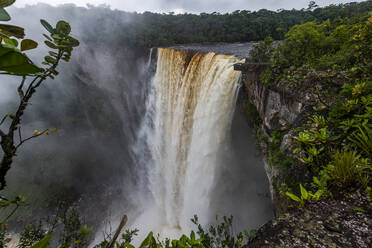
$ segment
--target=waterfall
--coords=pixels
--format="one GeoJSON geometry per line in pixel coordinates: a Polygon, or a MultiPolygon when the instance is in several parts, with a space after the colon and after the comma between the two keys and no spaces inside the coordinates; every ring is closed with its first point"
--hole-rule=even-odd
{"type": "Polygon", "coordinates": [[[150,49],[149,58],[147,64],[147,68],[150,68],[152,59],[153,48],[150,49]]]}
{"type": "Polygon", "coordinates": [[[153,164],[148,167],[149,187],[155,201],[154,205],[157,218],[162,223],[158,223],[159,232],[169,235],[169,231],[183,232],[188,231],[191,217],[196,213],[202,218],[208,218],[211,192],[215,184],[215,174],[218,169],[220,156],[226,148],[229,130],[239,87],[240,72],[234,71],[233,65],[242,61],[234,56],[220,55],[213,53],[194,53],[163,48],[159,48],[156,74],[154,79],[155,101],[153,123],[153,143],[149,144],[152,155],[153,164]]]}

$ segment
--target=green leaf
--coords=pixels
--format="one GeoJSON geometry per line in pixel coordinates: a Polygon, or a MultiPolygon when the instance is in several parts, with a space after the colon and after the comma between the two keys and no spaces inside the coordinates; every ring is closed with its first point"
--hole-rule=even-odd
{"type": "Polygon", "coordinates": [[[42,69],[33,64],[25,54],[23,54],[17,49],[8,45],[4,44],[3,44],[1,45],[0,46],[0,73],[4,74],[19,75],[32,75],[37,73],[42,72],[42,69]]]}
{"type": "Polygon", "coordinates": [[[18,52],[13,51],[13,52],[6,53],[6,54],[0,57],[0,68],[10,67],[20,65],[25,64],[28,62],[28,58],[22,54],[18,52]]]}
{"type": "Polygon", "coordinates": [[[302,200],[300,198],[293,194],[289,192],[285,192],[287,193],[285,194],[293,200],[297,202],[302,202],[302,200]]]}
{"type": "Polygon", "coordinates": [[[53,41],[51,37],[45,34],[42,35],[48,40],[51,41],[53,41]]]}
{"type": "Polygon", "coordinates": [[[21,39],[23,39],[25,35],[24,30],[24,28],[16,26],[3,24],[0,24],[0,32],[10,37],[15,37],[21,39]]]}
{"type": "Polygon", "coordinates": [[[57,62],[58,61],[50,56],[45,56],[45,61],[52,64],[56,64],[57,62]]]}
{"type": "Polygon", "coordinates": [[[67,37],[67,38],[70,43],[71,43],[73,47],[76,47],[80,45],[80,42],[76,39],[70,36],[67,37]]]}
{"type": "Polygon", "coordinates": [[[29,63],[26,63],[28,64],[24,64],[10,67],[2,68],[0,68],[0,73],[3,74],[8,74],[12,75],[21,76],[34,75],[43,71],[42,69],[33,64],[29,63]]]}
{"type": "Polygon", "coordinates": [[[300,184],[301,198],[305,200],[307,200],[309,196],[308,191],[301,185],[303,184],[300,184]]]}
{"type": "Polygon", "coordinates": [[[153,236],[153,232],[150,232],[143,242],[141,244],[139,248],[144,248],[150,246],[152,243],[153,236]]]}
{"type": "Polygon", "coordinates": [[[48,47],[53,49],[57,49],[57,46],[53,43],[49,41],[44,41],[44,42],[48,47]]]}
{"type": "Polygon", "coordinates": [[[68,23],[64,21],[59,21],[56,26],[56,32],[60,34],[66,35],[70,34],[71,30],[71,28],[69,24],[70,23],[68,23]]]}
{"type": "Polygon", "coordinates": [[[22,39],[21,46],[21,51],[24,51],[34,49],[38,46],[38,43],[30,39],[24,39],[23,41],[22,39]]]}
{"type": "Polygon", "coordinates": [[[0,0],[0,8],[8,7],[8,6],[12,5],[15,1],[16,0],[0,0]]]}
{"type": "Polygon", "coordinates": [[[32,246],[30,247],[33,248],[50,248],[50,241],[52,236],[50,235],[52,234],[50,234],[46,236],[41,240],[32,246]]]}
{"type": "Polygon", "coordinates": [[[46,21],[46,20],[42,19],[40,21],[42,25],[43,25],[46,30],[52,34],[56,33],[55,32],[54,28],[46,21]]]}
{"type": "Polygon", "coordinates": [[[18,49],[13,46],[11,46],[7,44],[0,44],[0,57],[6,54],[6,53],[13,52],[13,51],[20,52],[18,49]]]}
{"type": "Polygon", "coordinates": [[[190,235],[191,240],[195,240],[195,233],[193,230],[190,235]]]}
{"type": "Polygon", "coordinates": [[[3,40],[5,44],[11,45],[12,46],[16,48],[18,47],[18,41],[15,39],[8,39],[4,38],[3,40]]]}
{"type": "Polygon", "coordinates": [[[321,184],[318,178],[317,177],[313,177],[313,181],[317,186],[321,186],[321,184]]]}
{"type": "Polygon", "coordinates": [[[7,21],[11,20],[11,18],[9,14],[8,15],[7,11],[2,8],[0,8],[0,21],[7,21]]]}
{"type": "Polygon", "coordinates": [[[52,38],[57,41],[60,41],[64,39],[64,37],[63,37],[59,34],[52,34],[52,38]]]}
{"type": "Polygon", "coordinates": [[[127,242],[124,244],[124,247],[127,248],[136,248],[134,246],[127,242]]]}
{"type": "Polygon", "coordinates": [[[0,33],[0,38],[4,38],[9,39],[10,37],[1,32],[0,33]]]}

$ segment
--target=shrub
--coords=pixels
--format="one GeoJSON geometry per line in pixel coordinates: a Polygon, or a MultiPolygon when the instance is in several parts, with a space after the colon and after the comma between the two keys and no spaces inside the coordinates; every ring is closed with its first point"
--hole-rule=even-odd
{"type": "Polygon", "coordinates": [[[25,227],[23,232],[21,233],[19,243],[18,242],[17,248],[25,248],[30,247],[35,243],[41,240],[46,236],[46,231],[42,229],[42,224],[40,221],[39,225],[32,224],[25,227]]]}
{"type": "Polygon", "coordinates": [[[264,41],[260,41],[257,45],[256,44],[250,52],[250,56],[251,56],[253,62],[269,62],[271,59],[273,55],[274,47],[274,40],[269,36],[270,37],[266,37],[264,41]]]}
{"type": "Polygon", "coordinates": [[[367,127],[361,128],[363,127],[358,127],[358,131],[352,134],[350,138],[349,136],[349,139],[353,144],[359,148],[369,157],[371,157],[372,153],[372,129],[366,126],[367,127]]]}
{"type": "Polygon", "coordinates": [[[344,187],[349,186],[353,184],[357,184],[360,182],[366,182],[368,176],[364,172],[366,169],[367,171],[371,169],[369,165],[369,160],[365,158],[360,158],[362,157],[355,152],[357,151],[344,151],[342,152],[338,151],[333,155],[333,159],[327,167],[327,171],[333,182],[336,186],[340,187],[344,187]]]}

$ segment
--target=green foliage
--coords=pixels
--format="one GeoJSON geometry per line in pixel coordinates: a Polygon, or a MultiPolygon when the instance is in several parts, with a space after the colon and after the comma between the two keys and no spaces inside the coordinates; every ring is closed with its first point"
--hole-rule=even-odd
{"type": "MultiPolygon", "coordinates": [[[[41,23],[49,33],[49,35],[44,34],[47,40],[43,42],[50,48],[58,51],[50,51],[49,55],[45,56],[44,61],[42,64],[47,65],[52,67],[58,64],[59,60],[61,59],[67,62],[70,60],[71,55],[73,48],[79,46],[79,41],[71,36],[70,37],[71,27],[67,22],[63,21],[59,21],[54,29],[46,20],[41,20],[41,23]]],[[[50,72],[49,76],[52,77],[58,75],[58,72],[54,68],[50,68],[49,71],[50,72]]]]}
{"type": "Polygon", "coordinates": [[[253,62],[268,62],[271,60],[274,50],[274,40],[269,36],[267,37],[266,37],[264,41],[260,41],[257,45],[256,44],[250,52],[250,55],[253,62]]]}
{"type": "Polygon", "coordinates": [[[308,190],[300,184],[299,186],[300,188],[300,196],[298,196],[290,192],[287,192],[285,193],[287,197],[296,202],[299,204],[299,207],[303,207],[306,202],[308,201],[315,200],[319,200],[323,195],[324,197],[324,192],[320,190],[319,190],[314,193],[308,190]]]}
{"type": "Polygon", "coordinates": [[[28,39],[24,39],[23,41],[22,39],[21,46],[21,51],[31,50],[37,48],[38,44],[38,43],[32,40],[28,39]]]}
{"type": "Polygon", "coordinates": [[[0,248],[6,248],[7,246],[6,247],[6,242],[5,240],[6,234],[8,227],[6,224],[0,224],[0,248]]]}
{"type": "MultiPolygon", "coordinates": [[[[216,248],[240,248],[250,242],[256,237],[256,230],[245,231],[236,235],[234,234],[232,225],[233,219],[232,217],[223,217],[223,221],[214,226],[212,224],[207,231],[199,224],[198,217],[195,215],[191,221],[197,226],[198,230],[197,232],[191,231],[190,236],[182,235],[179,239],[160,241],[155,237],[153,232],[150,232],[142,242],[139,248],[216,248]]],[[[134,230],[132,231],[126,230],[122,237],[115,245],[116,248],[134,248],[132,244],[133,236],[137,235],[138,230],[134,230]]],[[[105,240],[94,247],[96,248],[108,248],[109,241],[105,240]]],[[[215,220],[218,221],[218,216],[215,220]]]]}
{"type": "Polygon", "coordinates": [[[92,234],[87,226],[82,223],[78,210],[76,206],[69,207],[63,202],[59,207],[56,217],[51,225],[54,226],[58,223],[64,224],[62,230],[60,230],[59,241],[61,248],[68,247],[75,248],[84,247],[88,246],[89,242],[88,238],[92,234]]]}
{"type": "MultiPolygon", "coordinates": [[[[33,64],[31,60],[21,51],[30,50],[36,48],[38,44],[34,41],[29,39],[25,39],[21,41],[21,49],[18,48],[19,42],[15,39],[10,38],[14,37],[18,39],[23,39],[25,35],[24,31],[25,30],[21,27],[5,24],[0,24],[0,73],[3,74],[20,75],[18,76],[34,75],[43,72],[43,70],[37,66],[33,64]]],[[[16,1],[10,0],[5,1],[0,1],[0,21],[8,21],[11,19],[9,15],[3,8],[11,5],[16,1]]]]}
{"type": "Polygon", "coordinates": [[[372,128],[371,130],[368,126],[362,127],[358,126],[358,131],[355,132],[349,137],[348,138],[354,145],[362,150],[367,156],[371,158],[372,152],[372,128]]]}
{"type": "MultiPolygon", "coordinates": [[[[33,95],[38,87],[48,78],[53,78],[59,73],[56,69],[61,60],[68,62],[70,58],[73,48],[79,46],[79,41],[69,35],[71,31],[70,25],[64,21],[59,21],[54,29],[46,20],[41,20],[41,24],[49,31],[51,37],[44,35],[47,39],[46,44],[57,51],[49,51],[49,55],[45,57],[43,64],[48,68],[41,68],[33,64],[32,62],[23,51],[31,50],[39,45],[34,41],[29,39],[25,39],[20,42],[10,37],[24,39],[24,29],[20,27],[10,25],[0,24],[0,74],[6,74],[22,76],[21,82],[17,89],[19,97],[19,103],[14,114],[8,114],[1,120],[0,125],[4,124],[9,119],[11,119],[7,133],[0,129],[2,156],[0,167],[0,190],[4,189],[6,185],[6,175],[10,168],[13,162],[13,157],[16,156],[17,150],[24,142],[37,137],[43,134],[49,134],[50,129],[43,131],[35,131],[33,136],[23,139],[21,131],[21,119],[33,95]],[[14,136],[17,132],[19,136],[19,142],[15,141],[14,136]],[[27,76],[33,77],[30,83],[26,82],[27,76]],[[20,49],[17,47],[20,43],[20,49]]],[[[1,6],[10,6],[15,1],[3,1],[1,6]]]]}
{"type": "Polygon", "coordinates": [[[345,151],[343,152],[337,151],[332,157],[333,159],[326,169],[332,180],[334,184],[340,187],[346,187],[353,184],[361,182],[367,184],[369,180],[368,176],[371,172],[370,162],[367,158],[363,158],[354,151],[345,151]]]}
{"type": "Polygon", "coordinates": [[[267,156],[267,161],[271,166],[275,166],[279,169],[280,173],[279,174],[280,178],[278,178],[280,185],[284,185],[289,188],[296,186],[298,182],[302,180],[302,173],[295,172],[299,169],[298,163],[299,164],[296,160],[284,152],[280,150],[281,143],[283,139],[284,133],[279,132],[274,130],[271,134],[271,138],[268,143],[267,156]]]}
{"type": "Polygon", "coordinates": [[[41,72],[43,70],[31,63],[26,55],[21,53],[18,49],[8,44],[0,44],[0,73],[6,74],[17,75],[21,76],[24,75],[31,75],[36,74],[41,72]]]}
{"type": "Polygon", "coordinates": [[[0,21],[7,21],[11,20],[11,18],[9,14],[2,8],[0,8],[0,21]]]}
{"type": "Polygon", "coordinates": [[[315,194],[316,195],[320,196],[318,197],[331,195],[331,192],[329,192],[328,187],[328,183],[331,178],[327,172],[326,170],[321,170],[318,177],[313,177],[312,187],[317,190],[315,194]]]}
{"type": "MultiPolygon", "coordinates": [[[[336,5],[332,5],[324,8],[317,8],[310,11],[306,9],[300,10],[282,10],[274,11],[263,9],[256,11],[242,10],[238,10],[231,13],[217,13],[219,12],[194,14],[188,13],[181,14],[167,13],[153,13],[149,12],[139,13],[131,13],[119,11],[110,14],[117,20],[132,20],[129,22],[116,22],[111,25],[111,29],[107,29],[103,23],[97,24],[96,29],[100,31],[100,35],[89,41],[94,44],[110,43],[121,47],[123,43],[133,47],[155,47],[179,44],[211,42],[236,42],[259,41],[271,36],[275,40],[284,40],[284,35],[293,25],[313,21],[321,22],[330,19],[331,21],[340,18],[348,18],[353,19],[358,15],[364,15],[372,9],[372,5],[370,1],[364,1],[360,3],[352,3],[336,5]]],[[[106,11],[101,8],[90,7],[94,11],[106,11]]]]}
{"type": "MultiPolygon", "coordinates": [[[[256,233],[254,230],[248,231],[244,231],[237,234],[234,234],[232,223],[233,223],[233,217],[228,217],[224,216],[223,221],[215,226],[211,225],[207,231],[202,226],[198,221],[198,217],[195,215],[191,221],[197,226],[198,230],[196,233],[200,236],[201,240],[201,247],[210,248],[239,248],[250,242],[254,239],[256,233]]],[[[218,221],[218,217],[216,217],[216,221],[218,221]]]]}
{"type": "Polygon", "coordinates": [[[50,242],[52,237],[53,236],[49,234],[49,235],[46,236],[38,242],[34,244],[34,245],[30,247],[33,248],[50,248],[51,246],[50,247],[50,242]]]}
{"type": "Polygon", "coordinates": [[[258,111],[255,105],[248,102],[247,103],[245,109],[245,113],[248,118],[248,121],[255,127],[259,127],[261,125],[262,121],[262,119],[261,119],[258,111]]]}
{"type": "Polygon", "coordinates": [[[19,242],[17,246],[19,248],[26,248],[30,247],[40,241],[44,239],[46,235],[46,231],[42,229],[42,224],[40,221],[39,225],[34,225],[34,224],[26,226],[20,236],[20,238],[19,242]]]}
{"type": "MultiPolygon", "coordinates": [[[[52,243],[58,243],[58,248],[77,248],[88,247],[92,233],[88,227],[82,223],[80,216],[76,207],[74,206],[70,206],[66,203],[62,201],[59,205],[56,215],[52,218],[48,218],[45,223],[41,222],[37,225],[30,225],[26,226],[20,236],[20,239],[17,245],[18,248],[50,248],[52,243]]],[[[5,230],[3,233],[5,237],[5,230]]]]}

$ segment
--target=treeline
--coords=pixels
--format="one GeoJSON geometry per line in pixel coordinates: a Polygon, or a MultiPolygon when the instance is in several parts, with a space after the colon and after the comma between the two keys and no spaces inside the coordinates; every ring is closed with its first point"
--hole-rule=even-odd
{"type": "Polygon", "coordinates": [[[355,2],[337,5],[332,5],[322,8],[317,8],[314,4],[307,9],[297,10],[282,10],[272,11],[264,9],[252,12],[247,10],[238,10],[231,13],[222,14],[216,12],[208,14],[202,13],[197,15],[188,13],[175,15],[174,13],[163,14],[147,12],[141,13],[131,13],[119,11],[115,11],[111,13],[111,18],[130,20],[124,25],[118,25],[115,29],[116,34],[120,36],[120,41],[131,45],[145,47],[151,47],[185,43],[220,42],[242,42],[263,40],[265,37],[270,36],[276,40],[282,40],[285,34],[293,25],[300,24],[315,20],[320,22],[330,19],[330,20],[350,18],[358,22],[360,18],[367,16],[367,12],[372,10],[372,1],[368,0],[360,3],[355,2]]]}

